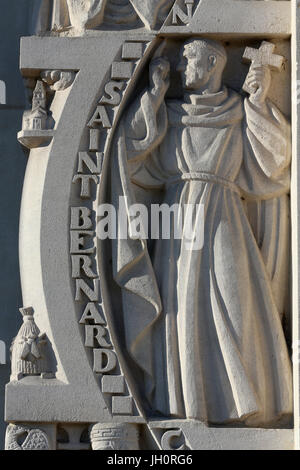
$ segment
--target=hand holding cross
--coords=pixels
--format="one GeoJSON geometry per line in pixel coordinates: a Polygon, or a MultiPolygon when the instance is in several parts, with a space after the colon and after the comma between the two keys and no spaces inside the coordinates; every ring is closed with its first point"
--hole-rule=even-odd
{"type": "Polygon", "coordinates": [[[274,54],[275,45],[269,42],[263,41],[259,49],[247,47],[244,52],[243,59],[246,62],[251,62],[250,69],[243,86],[243,90],[249,93],[252,100],[258,102],[264,102],[268,92],[271,82],[271,70],[276,70],[280,71],[282,68],[284,57],[279,55],[274,54]]]}

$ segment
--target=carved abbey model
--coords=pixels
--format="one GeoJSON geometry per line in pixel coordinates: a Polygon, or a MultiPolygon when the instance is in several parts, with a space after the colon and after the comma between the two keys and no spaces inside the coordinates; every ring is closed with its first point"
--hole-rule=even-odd
{"type": "Polygon", "coordinates": [[[39,429],[32,429],[26,426],[10,424],[7,429],[6,440],[5,446],[7,450],[49,450],[50,448],[47,436],[45,432],[39,429]]]}
{"type": "Polygon", "coordinates": [[[45,87],[42,81],[38,80],[35,88],[33,92],[32,105],[32,110],[25,111],[23,117],[23,130],[43,130],[47,129],[47,118],[48,118],[46,106],[46,92],[45,87]]]}

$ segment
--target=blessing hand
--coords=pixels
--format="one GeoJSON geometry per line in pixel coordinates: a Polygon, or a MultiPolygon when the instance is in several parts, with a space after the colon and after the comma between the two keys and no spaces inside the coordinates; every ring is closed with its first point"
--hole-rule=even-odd
{"type": "Polygon", "coordinates": [[[162,57],[152,60],[149,67],[149,71],[150,89],[152,95],[159,103],[159,104],[163,101],[165,94],[169,87],[170,83],[169,79],[170,67],[168,60],[162,57]]]}

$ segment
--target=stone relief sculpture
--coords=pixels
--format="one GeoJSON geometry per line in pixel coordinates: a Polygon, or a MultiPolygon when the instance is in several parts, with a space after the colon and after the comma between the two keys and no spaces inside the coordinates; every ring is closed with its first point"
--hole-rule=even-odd
{"type": "Polygon", "coordinates": [[[187,216],[187,206],[203,207],[203,218],[194,213],[193,240],[176,237],[176,214],[173,220],[170,239],[165,239],[159,233],[149,253],[146,240],[134,238],[112,240],[113,278],[121,289],[124,320],[124,336],[129,353],[144,380],[140,392],[147,400],[149,413],[166,417],[189,418],[212,424],[242,423],[251,426],[276,426],[289,420],[292,412],[292,384],[290,360],[278,310],[271,287],[270,277],[265,265],[244,208],[244,201],[271,200],[289,192],[289,169],[291,154],[289,123],[267,96],[271,81],[271,72],[268,65],[254,64],[245,81],[251,95],[244,100],[236,93],[223,85],[222,76],[227,58],[225,48],[217,41],[195,38],[184,42],[178,64],[184,92],[182,100],[166,100],[165,95],[169,87],[169,62],[163,57],[154,57],[149,66],[149,85],[129,107],[121,121],[113,145],[111,170],[112,186],[111,201],[118,208],[119,197],[125,197],[127,209],[137,201],[135,188],[140,187],[147,191],[161,190],[161,201],[171,207],[177,203],[182,209],[184,226],[187,216]],[[203,224],[204,242],[200,249],[196,235],[199,224],[203,224]]]}
{"type": "Polygon", "coordinates": [[[22,126],[24,130],[46,130],[47,126],[48,116],[46,106],[46,92],[44,84],[41,80],[37,80],[35,88],[33,92],[32,103],[32,109],[24,112],[23,117],[23,126],[22,126]]]}
{"type": "Polygon", "coordinates": [[[139,438],[138,431],[135,425],[125,424],[115,423],[117,424],[103,424],[99,423],[90,427],[90,437],[93,450],[139,450],[139,445],[138,440],[139,438]]]}
{"type": "Polygon", "coordinates": [[[73,82],[75,78],[76,73],[72,71],[52,70],[46,70],[41,73],[41,77],[43,81],[47,84],[51,92],[61,91],[67,89],[73,82]]]}
{"type": "Polygon", "coordinates": [[[34,78],[30,77],[25,79],[29,103],[31,104],[31,108],[23,112],[22,129],[18,134],[18,139],[26,148],[37,148],[48,145],[51,141],[55,132],[55,121],[51,108],[56,92],[60,92],[69,88],[74,81],[77,72],[64,70],[43,70],[38,78],[34,78]]]}
{"type": "Polygon", "coordinates": [[[20,425],[9,424],[6,435],[5,446],[5,450],[50,450],[49,442],[47,436],[45,432],[39,429],[32,429],[26,426],[20,425]]]}
{"type": "Polygon", "coordinates": [[[34,320],[33,313],[33,309],[31,308],[21,308],[20,311],[23,316],[23,323],[15,339],[13,340],[11,348],[11,359],[12,367],[11,380],[19,380],[25,376],[47,376],[49,372],[47,363],[47,359],[45,356],[45,346],[47,342],[45,334],[40,335],[40,332],[34,320]]]}
{"type": "Polygon", "coordinates": [[[11,423],[7,430],[7,449],[38,448],[112,450],[160,449],[176,451],[205,448],[233,448],[237,441],[241,448],[292,446],[292,367],[282,319],[288,314],[289,210],[291,143],[286,87],[278,100],[271,91],[272,76],[286,63],[287,69],[273,81],[279,91],[289,80],[288,48],[289,20],[287,13],[276,31],[275,21],[284,11],[283,2],[253,2],[223,0],[227,7],[217,11],[219,0],[42,0],[37,30],[44,37],[23,39],[21,68],[32,94],[32,109],[25,112],[19,141],[30,150],[24,187],[20,228],[20,261],[24,301],[38,310],[37,324],[53,345],[50,357],[44,352],[46,337],[40,334],[31,309],[21,309],[25,321],[12,345],[12,376],[7,388],[6,420],[11,423]],[[115,235],[101,238],[98,231],[110,223],[100,209],[102,204],[125,216],[116,219],[115,235]],[[134,207],[141,211],[160,205],[161,225],[132,213],[134,207]],[[250,17],[237,27],[234,12],[247,11],[250,17]],[[242,63],[243,50],[251,69],[242,63]],[[258,24],[252,6],[261,13],[258,24]],[[275,44],[262,40],[272,36],[275,44]],[[262,12],[268,12],[268,21],[264,21],[262,12]],[[28,424],[38,419],[34,430],[28,424]],[[31,260],[29,250],[37,250],[31,260]],[[45,397],[53,406],[45,406],[45,397]],[[123,230],[128,224],[129,236],[123,230]]]}
{"type": "Polygon", "coordinates": [[[83,31],[87,29],[99,27],[103,22],[107,25],[122,25],[131,27],[138,26],[139,21],[148,29],[153,29],[159,20],[160,24],[166,17],[175,0],[72,0],[54,0],[52,8],[50,6],[48,0],[44,0],[40,8],[40,14],[37,23],[37,30],[45,30],[60,31],[71,26],[79,31],[83,31]],[[45,17],[48,17],[48,21],[45,21],[45,17]]]}
{"type": "Polygon", "coordinates": [[[88,26],[90,27],[101,23],[103,18],[105,3],[107,2],[104,0],[91,0],[87,1],[83,0],[66,0],[68,10],[71,24],[74,28],[83,29],[88,26]]]}
{"type": "MultiPolygon", "coordinates": [[[[289,274],[290,232],[289,221],[290,205],[288,192],[285,192],[274,198],[265,198],[258,200],[246,202],[246,208],[248,217],[253,231],[265,263],[271,282],[275,302],[279,313],[282,319],[288,335],[289,335],[289,293],[288,284],[289,274]]],[[[258,64],[267,65],[272,71],[280,71],[285,63],[284,57],[274,53],[275,45],[269,42],[263,41],[259,49],[255,49],[247,47],[244,51],[243,60],[250,64],[249,75],[252,67],[258,64]]],[[[246,92],[251,94],[252,90],[247,87],[247,79],[243,88],[246,92]]]]}

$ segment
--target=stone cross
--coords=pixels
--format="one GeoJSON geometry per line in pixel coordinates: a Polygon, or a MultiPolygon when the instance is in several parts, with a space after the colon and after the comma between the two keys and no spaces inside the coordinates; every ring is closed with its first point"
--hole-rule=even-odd
{"type": "MultiPolygon", "coordinates": [[[[259,49],[247,47],[244,52],[243,57],[243,62],[251,62],[250,71],[253,64],[260,65],[269,66],[271,69],[280,71],[283,65],[284,57],[276,54],[274,54],[275,45],[267,41],[263,41],[259,49]]],[[[243,90],[250,93],[252,92],[251,88],[247,86],[246,81],[243,86],[243,90]]]]}

